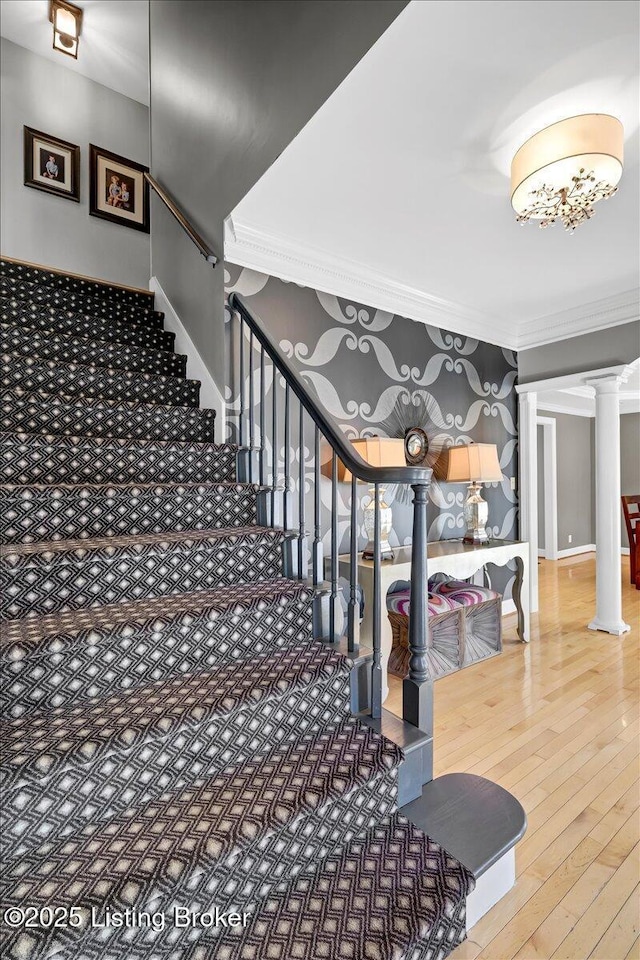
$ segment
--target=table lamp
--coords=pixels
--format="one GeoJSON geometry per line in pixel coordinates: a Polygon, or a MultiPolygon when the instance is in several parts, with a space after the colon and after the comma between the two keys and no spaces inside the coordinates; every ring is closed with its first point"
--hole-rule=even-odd
{"type": "MultiPolygon", "coordinates": [[[[355,449],[364,460],[375,466],[406,466],[404,439],[372,437],[355,439],[351,441],[355,449]]],[[[382,560],[394,560],[394,553],[388,540],[392,530],[392,510],[383,500],[384,487],[379,487],[378,492],[380,515],[380,551],[382,560]]],[[[370,502],[363,510],[364,528],[369,541],[362,555],[366,559],[375,559],[374,540],[375,510],[375,487],[370,487],[370,502]]],[[[340,461],[338,467],[338,481],[350,483],[352,475],[340,461]]]]}
{"type": "Polygon", "coordinates": [[[454,483],[468,483],[468,495],[464,507],[464,517],[467,529],[463,541],[467,543],[483,543],[489,540],[486,528],[488,517],[488,505],[482,496],[481,482],[499,482],[504,479],[499,464],[496,444],[472,443],[464,446],[453,446],[449,448],[447,470],[444,481],[454,483]]]}

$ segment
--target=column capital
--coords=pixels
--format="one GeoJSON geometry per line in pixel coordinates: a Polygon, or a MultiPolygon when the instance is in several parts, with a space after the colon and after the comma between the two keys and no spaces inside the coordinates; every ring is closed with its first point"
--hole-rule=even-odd
{"type": "Polygon", "coordinates": [[[604,373],[600,376],[585,378],[584,383],[587,385],[595,388],[597,394],[610,394],[619,392],[620,385],[627,382],[634,369],[635,364],[627,364],[626,366],[617,368],[608,373],[604,373]]]}
{"type": "Polygon", "coordinates": [[[598,378],[586,379],[585,384],[596,389],[596,396],[600,394],[618,394],[621,383],[625,382],[624,378],[618,374],[616,375],[611,375],[598,378]]]}

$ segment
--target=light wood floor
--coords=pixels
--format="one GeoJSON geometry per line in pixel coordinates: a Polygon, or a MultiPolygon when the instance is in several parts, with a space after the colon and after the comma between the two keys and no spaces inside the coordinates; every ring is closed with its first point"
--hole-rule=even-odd
{"type": "MultiPolygon", "coordinates": [[[[623,610],[632,632],[619,638],[585,629],[594,611],[595,559],[591,554],[556,562],[540,562],[540,612],[533,617],[531,644],[517,642],[513,615],[504,619],[504,654],[437,682],[435,689],[435,774],[464,770],[483,775],[509,789],[524,805],[529,828],[516,849],[517,885],[470,931],[468,940],[452,954],[452,960],[588,960],[622,960],[639,958],[640,879],[639,690],[640,593],[628,583],[628,560],[623,561],[623,610]]],[[[386,706],[397,713],[400,700],[399,681],[394,681],[386,706]]]]}

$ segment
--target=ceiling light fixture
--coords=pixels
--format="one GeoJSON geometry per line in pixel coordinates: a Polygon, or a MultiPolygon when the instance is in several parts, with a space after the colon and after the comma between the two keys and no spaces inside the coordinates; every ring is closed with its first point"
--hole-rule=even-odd
{"type": "Polygon", "coordinates": [[[49,19],[53,26],[54,33],[53,38],[53,49],[77,59],[78,54],[79,36],[81,31],[83,15],[82,9],[65,0],[50,0],[49,11],[49,19]]]}
{"type": "Polygon", "coordinates": [[[619,120],[606,114],[586,114],[566,119],[541,130],[523,144],[513,158],[511,169],[511,201],[519,223],[523,224],[533,220],[538,221],[541,228],[545,228],[559,220],[570,231],[593,216],[595,202],[611,197],[616,191],[623,170],[623,127],[619,120]]]}

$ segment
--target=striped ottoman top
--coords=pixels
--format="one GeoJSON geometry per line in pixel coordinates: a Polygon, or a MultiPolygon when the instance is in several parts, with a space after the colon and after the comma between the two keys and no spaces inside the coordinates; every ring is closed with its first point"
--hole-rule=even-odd
{"type": "Polygon", "coordinates": [[[497,592],[489,588],[472,584],[462,581],[452,579],[430,584],[429,589],[429,596],[436,596],[445,597],[465,606],[484,602],[501,596],[497,592]]]}
{"type": "MultiPolygon", "coordinates": [[[[456,599],[443,595],[434,595],[429,592],[428,599],[428,616],[432,617],[441,615],[460,606],[456,599]]],[[[389,611],[403,615],[408,616],[410,607],[410,590],[409,588],[388,595],[387,600],[387,607],[389,611]]]]}

